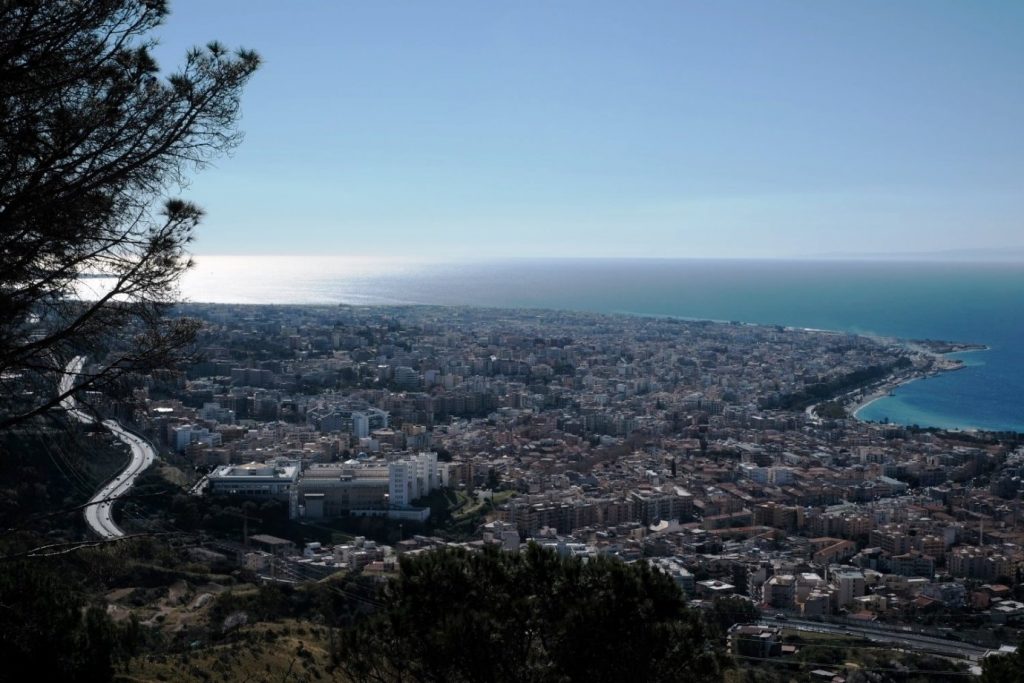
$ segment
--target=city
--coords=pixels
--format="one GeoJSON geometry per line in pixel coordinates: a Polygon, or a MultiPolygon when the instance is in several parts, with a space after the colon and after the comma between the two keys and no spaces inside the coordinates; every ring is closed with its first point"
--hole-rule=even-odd
{"type": "MultiPolygon", "coordinates": [[[[761,611],[762,622],[736,626],[735,655],[790,657],[781,630],[842,624],[839,631],[892,641],[894,630],[918,632],[913,648],[973,663],[1004,643],[1014,643],[1024,620],[1022,528],[1018,526],[1024,449],[1016,438],[865,423],[850,417],[836,395],[853,405],[892,378],[957,367],[919,344],[828,332],[701,321],[558,312],[431,308],[275,307],[189,305],[181,311],[203,320],[198,362],[180,370],[133,377],[121,400],[84,391],[83,401],[145,434],[164,456],[163,477],[181,483],[195,501],[263,504],[251,532],[210,533],[208,550],[268,581],[302,582],[342,573],[393,574],[400,556],[438,547],[495,545],[513,553],[532,542],[567,557],[613,556],[627,562],[647,562],[670,575],[695,605],[737,595],[761,611]],[[268,513],[278,534],[254,533],[268,513]]],[[[128,533],[152,529],[151,518],[122,516],[128,533]]],[[[944,352],[963,346],[931,343],[944,352]]]]}
{"type": "Polygon", "coordinates": [[[861,0],[857,3],[564,0],[557,2],[201,2],[197,0],[8,0],[0,5],[0,681],[87,683],[1013,683],[1024,681],[1024,142],[1024,3],[861,0]]]}

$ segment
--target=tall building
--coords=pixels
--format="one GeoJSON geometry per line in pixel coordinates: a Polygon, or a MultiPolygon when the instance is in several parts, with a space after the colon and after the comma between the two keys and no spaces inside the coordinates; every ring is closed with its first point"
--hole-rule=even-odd
{"type": "MultiPolygon", "coordinates": [[[[370,420],[368,414],[361,412],[353,412],[351,415],[352,425],[351,434],[357,438],[361,438],[369,436],[370,430],[370,420]]],[[[387,425],[386,412],[383,416],[382,427],[387,425]]]]}
{"type": "Polygon", "coordinates": [[[838,606],[844,606],[853,602],[855,598],[865,595],[865,580],[863,572],[859,570],[850,568],[840,568],[839,570],[833,571],[832,582],[836,590],[836,602],[838,606]]]}
{"type": "Polygon", "coordinates": [[[391,507],[410,507],[413,501],[427,494],[440,486],[436,453],[428,452],[397,460],[389,464],[389,502],[391,507]]]}

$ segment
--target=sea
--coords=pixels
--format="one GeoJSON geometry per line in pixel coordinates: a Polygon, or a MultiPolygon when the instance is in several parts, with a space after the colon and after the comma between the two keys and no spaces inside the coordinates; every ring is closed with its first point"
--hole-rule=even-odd
{"type": "Polygon", "coordinates": [[[760,323],[913,339],[933,339],[986,345],[988,349],[955,355],[964,361],[963,369],[908,383],[858,412],[859,419],[951,429],[1024,432],[1024,263],[914,262],[847,260],[571,259],[514,259],[449,262],[398,261],[322,256],[200,256],[182,283],[182,295],[187,301],[253,304],[439,305],[549,309],[760,323]]]}

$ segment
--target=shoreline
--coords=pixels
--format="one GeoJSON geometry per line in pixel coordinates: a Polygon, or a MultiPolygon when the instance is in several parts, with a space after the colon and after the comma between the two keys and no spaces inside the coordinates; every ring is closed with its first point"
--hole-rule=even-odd
{"type": "Polygon", "coordinates": [[[901,387],[923,379],[928,375],[922,375],[895,382],[888,382],[886,385],[875,390],[855,403],[848,411],[853,418],[863,422],[874,422],[859,417],[859,413],[874,403],[883,399],[893,397],[892,392],[901,387]]]}
{"type": "MultiPolygon", "coordinates": [[[[464,304],[458,305],[416,302],[332,303],[231,303],[211,301],[176,301],[174,306],[186,309],[190,306],[207,307],[247,307],[378,308],[398,308],[415,307],[449,309],[512,310],[604,316],[671,319],[688,322],[772,328],[792,332],[861,337],[881,344],[900,348],[915,364],[911,369],[889,375],[872,385],[832,397],[827,400],[840,402],[848,413],[847,419],[854,419],[864,423],[879,424],[875,421],[863,419],[859,414],[870,405],[888,396],[901,386],[933,376],[967,367],[966,363],[950,356],[991,350],[991,346],[986,344],[924,339],[901,338],[893,336],[783,324],[684,316],[674,314],[637,312],[629,310],[597,311],[546,306],[523,306],[464,304]]],[[[816,421],[821,419],[814,411],[822,400],[805,408],[805,414],[816,421]]],[[[936,426],[937,429],[976,432],[993,431],[972,427],[951,428],[936,426]]]]}
{"type": "MultiPolygon", "coordinates": [[[[960,354],[991,350],[987,344],[950,342],[931,340],[912,340],[876,335],[862,335],[880,343],[903,349],[912,362],[911,368],[897,371],[867,386],[849,391],[811,405],[805,409],[805,415],[818,422],[822,419],[816,412],[818,405],[828,402],[839,402],[847,413],[848,419],[854,419],[863,423],[879,424],[875,421],[860,417],[861,412],[879,400],[892,397],[898,388],[911,383],[968,367],[962,359],[949,357],[960,354]]],[[[987,431],[975,427],[960,427],[956,431],[978,432],[987,431]]],[[[938,429],[950,430],[954,428],[934,426],[938,429]]]]}
{"type": "MultiPolygon", "coordinates": [[[[871,405],[883,399],[893,397],[896,390],[903,386],[945,373],[961,370],[968,366],[962,360],[949,358],[952,354],[971,353],[991,350],[990,346],[983,344],[955,344],[940,342],[950,350],[934,351],[924,346],[917,340],[893,340],[887,340],[901,345],[919,358],[928,358],[931,362],[925,367],[912,369],[906,376],[890,376],[853,403],[843,402],[852,418],[864,423],[878,423],[860,417],[860,413],[871,405]]],[[[986,431],[975,427],[956,428],[956,431],[977,432],[986,431]]],[[[935,427],[941,429],[950,430],[945,427],[935,427]]]]}

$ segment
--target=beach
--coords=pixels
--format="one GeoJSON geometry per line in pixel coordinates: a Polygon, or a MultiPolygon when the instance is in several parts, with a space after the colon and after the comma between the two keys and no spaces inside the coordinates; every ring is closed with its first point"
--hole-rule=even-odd
{"type": "Polygon", "coordinates": [[[961,344],[949,342],[929,340],[926,344],[916,340],[910,341],[887,340],[896,343],[914,355],[913,366],[905,371],[889,376],[876,386],[855,392],[862,395],[845,405],[850,415],[859,420],[868,421],[860,416],[863,411],[880,400],[892,397],[895,391],[901,387],[945,373],[961,370],[966,366],[962,360],[948,357],[948,354],[989,350],[985,344],[961,344]],[[935,346],[942,350],[934,350],[935,346]]]}

